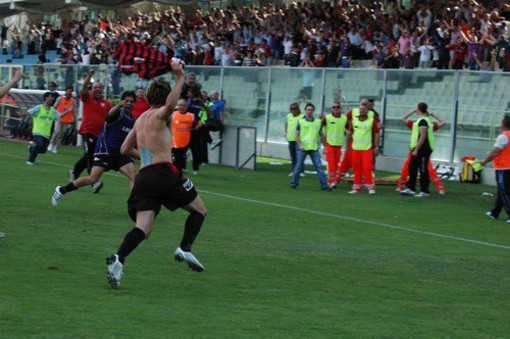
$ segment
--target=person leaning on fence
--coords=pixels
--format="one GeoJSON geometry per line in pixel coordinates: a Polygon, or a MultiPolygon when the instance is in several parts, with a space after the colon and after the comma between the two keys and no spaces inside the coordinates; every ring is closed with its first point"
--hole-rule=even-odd
{"type": "Polygon", "coordinates": [[[74,124],[75,120],[75,110],[76,100],[72,97],[73,91],[73,87],[67,87],[65,91],[65,96],[59,96],[55,102],[54,106],[57,112],[61,114],[67,113],[69,114],[64,115],[58,120],[56,120],[54,126],[54,130],[48,147],[48,151],[55,153],[57,153],[67,128],[74,124]]]}
{"type": "Polygon", "coordinates": [[[510,115],[505,115],[502,120],[500,128],[501,133],[497,138],[493,149],[485,159],[478,161],[483,166],[492,161],[495,169],[495,174],[498,192],[497,198],[494,206],[492,210],[485,212],[487,216],[493,219],[498,219],[503,207],[507,214],[506,222],[510,224],[510,140],[510,115]]]}
{"type": "Polygon", "coordinates": [[[426,197],[430,196],[429,186],[430,184],[430,180],[428,166],[431,154],[434,149],[435,145],[432,122],[430,120],[428,111],[428,105],[422,102],[417,105],[415,111],[418,117],[417,121],[415,121],[411,132],[410,147],[412,153],[412,157],[409,163],[409,181],[405,189],[399,193],[406,196],[426,197]],[[416,194],[416,188],[418,173],[420,174],[420,186],[421,192],[416,194]]]}
{"type": "MultiPolygon", "coordinates": [[[[405,188],[406,183],[409,175],[409,164],[412,158],[412,150],[410,150],[407,158],[404,164],[401,169],[400,176],[397,182],[396,192],[402,192],[405,188]]],[[[445,189],[443,183],[439,177],[433,166],[432,162],[429,160],[428,166],[429,176],[430,179],[438,191],[440,195],[445,195],[445,189]]],[[[412,130],[415,121],[409,119],[410,116],[416,112],[412,111],[407,113],[400,119],[408,128],[412,130]]],[[[436,131],[447,123],[439,117],[436,113],[430,113],[430,116],[436,119],[438,121],[433,123],[433,131],[436,131]]]]}
{"type": "Polygon", "coordinates": [[[64,112],[63,114],[59,114],[52,105],[54,101],[53,95],[49,92],[46,92],[43,96],[44,102],[28,110],[28,114],[31,116],[33,121],[32,126],[32,133],[34,137],[35,144],[29,145],[28,150],[29,156],[26,162],[27,165],[34,165],[37,155],[40,154],[46,153],[50,140],[52,123],[57,119],[59,119],[70,112],[64,112]]]}

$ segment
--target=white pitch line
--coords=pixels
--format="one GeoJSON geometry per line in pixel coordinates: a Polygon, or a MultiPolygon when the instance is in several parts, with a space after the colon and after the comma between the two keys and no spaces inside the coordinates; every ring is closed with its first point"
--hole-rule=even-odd
{"type": "MultiPolygon", "coordinates": [[[[383,223],[357,218],[340,215],[336,214],[321,212],[313,210],[309,210],[299,207],[251,199],[203,190],[199,190],[200,193],[208,194],[230,199],[269,206],[282,208],[323,216],[365,224],[397,230],[440,238],[465,242],[484,246],[507,250],[510,250],[510,246],[502,245],[465,238],[452,236],[438,233],[419,230],[400,226],[383,223]]],[[[70,166],[65,164],[46,161],[38,161],[38,162],[56,166],[70,168],[70,166]]],[[[0,155],[18,159],[24,159],[24,157],[17,156],[0,152],[0,155]]],[[[120,177],[124,176],[114,172],[106,172],[107,175],[120,177]]]]}
{"type": "Polygon", "coordinates": [[[219,193],[200,190],[200,192],[225,198],[259,204],[275,207],[283,208],[302,212],[344,220],[392,229],[436,237],[465,242],[496,248],[507,250],[510,250],[510,246],[508,246],[459,237],[452,236],[438,233],[425,231],[399,226],[383,223],[352,217],[322,212],[293,206],[245,198],[219,193]]]}

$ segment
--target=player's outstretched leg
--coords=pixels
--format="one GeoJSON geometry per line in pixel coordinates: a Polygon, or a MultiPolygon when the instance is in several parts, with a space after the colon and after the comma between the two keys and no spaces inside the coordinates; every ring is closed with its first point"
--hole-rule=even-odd
{"type": "Polygon", "coordinates": [[[117,288],[120,286],[120,282],[123,272],[123,264],[120,262],[119,257],[117,254],[113,254],[106,258],[107,270],[107,276],[108,282],[112,288],[117,288]]]}
{"type": "Polygon", "coordinates": [[[204,266],[200,263],[198,259],[189,251],[183,251],[180,246],[175,250],[174,256],[175,260],[181,262],[186,262],[191,269],[198,272],[201,272],[205,270],[204,266]]]}

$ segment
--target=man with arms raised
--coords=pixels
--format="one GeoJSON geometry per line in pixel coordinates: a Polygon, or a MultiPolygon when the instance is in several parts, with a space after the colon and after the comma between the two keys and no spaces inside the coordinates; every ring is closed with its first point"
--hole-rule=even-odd
{"type": "Polygon", "coordinates": [[[151,108],[139,117],[132,130],[128,135],[121,148],[122,154],[141,159],[141,168],[135,179],[135,183],[128,201],[128,211],[132,220],[136,222],[136,226],[127,233],[117,252],[106,258],[108,281],[113,288],[117,288],[120,284],[124,262],[126,258],[142,241],[150,236],[155,218],[159,212],[162,205],[168,209],[174,210],[180,207],[188,211],[189,215],[185,223],[184,233],[180,246],[176,249],[174,256],[177,261],[185,261],[191,269],[199,272],[204,270],[203,266],[191,252],[191,246],[200,230],[207,211],[200,197],[196,191],[190,179],[180,177],[178,169],[172,164],[171,149],[171,133],[167,126],[180,95],[184,81],[184,72],[180,64],[172,63],[172,69],[176,75],[176,82],[173,89],[164,80],[156,80],[148,87],[147,96],[151,108]]]}

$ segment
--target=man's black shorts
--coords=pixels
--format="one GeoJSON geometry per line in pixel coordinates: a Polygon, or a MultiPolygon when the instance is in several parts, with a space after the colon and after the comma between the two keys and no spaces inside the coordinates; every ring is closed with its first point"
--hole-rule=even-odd
{"type": "Polygon", "coordinates": [[[162,205],[171,211],[189,204],[196,198],[198,194],[189,178],[181,178],[178,176],[179,170],[171,163],[166,162],[153,164],[142,168],[136,176],[133,188],[130,196],[128,200],[128,212],[132,220],[136,222],[136,211],[154,210],[158,214],[162,205]]]}
{"type": "Polygon", "coordinates": [[[134,163],[133,159],[129,157],[121,155],[115,155],[95,154],[93,161],[93,166],[103,167],[107,171],[112,170],[119,171],[120,168],[129,163],[134,163]]]}

